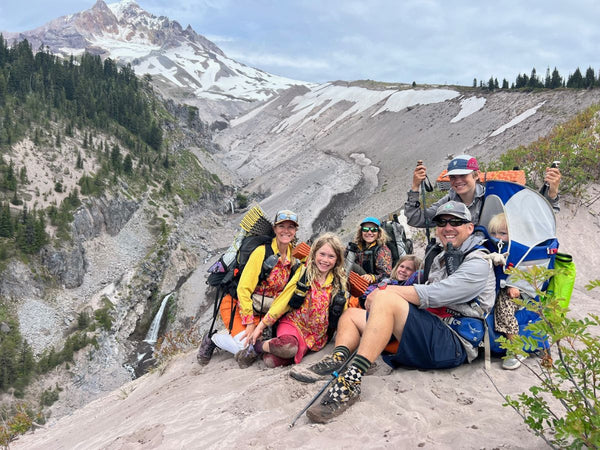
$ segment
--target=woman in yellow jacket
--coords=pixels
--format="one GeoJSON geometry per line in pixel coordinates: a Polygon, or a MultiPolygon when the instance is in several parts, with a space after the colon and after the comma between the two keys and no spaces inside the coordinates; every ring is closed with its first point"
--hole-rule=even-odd
{"type": "Polygon", "coordinates": [[[347,282],[344,267],[344,247],[338,237],[331,233],[325,233],[311,247],[305,268],[299,269],[255,329],[250,341],[253,345],[236,358],[242,367],[252,363],[258,355],[263,354],[263,360],[268,367],[276,367],[300,362],[308,350],[319,351],[324,347],[328,340],[329,315],[331,302],[340,293],[345,306],[345,287],[347,282]],[[305,270],[307,288],[304,300],[297,309],[293,309],[289,303],[305,270]],[[259,340],[264,328],[271,326],[278,321],[276,337],[266,341],[259,340]]]}
{"type": "MultiPolygon", "coordinates": [[[[289,281],[294,260],[292,256],[293,244],[298,226],[298,215],[290,210],[282,210],[276,214],[273,227],[275,235],[270,245],[273,253],[274,264],[264,282],[259,280],[263,264],[269,262],[265,261],[266,245],[261,245],[252,252],[240,277],[237,289],[237,300],[228,295],[223,298],[220,307],[221,317],[231,336],[241,335],[237,339],[243,341],[252,336],[256,326],[260,320],[262,312],[254,310],[253,303],[254,298],[254,305],[263,303],[265,312],[271,303],[283,290],[289,281]]],[[[219,345],[218,339],[215,344],[219,345]]]]}

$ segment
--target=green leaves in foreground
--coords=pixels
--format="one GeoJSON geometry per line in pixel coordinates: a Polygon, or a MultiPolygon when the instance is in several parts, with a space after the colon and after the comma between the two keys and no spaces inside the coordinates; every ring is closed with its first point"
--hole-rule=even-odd
{"type": "MultiPolygon", "coordinates": [[[[510,406],[518,412],[532,431],[544,439],[552,448],[600,448],[600,418],[598,414],[598,394],[600,390],[600,341],[597,334],[600,329],[600,317],[595,314],[588,314],[582,319],[567,318],[567,309],[558,304],[561,299],[546,295],[541,289],[542,284],[556,272],[535,266],[526,272],[517,270],[513,271],[513,276],[523,279],[535,287],[540,301],[523,302],[524,307],[539,314],[541,320],[527,326],[535,335],[547,337],[549,348],[543,350],[538,342],[532,339],[519,338],[511,341],[501,337],[502,347],[512,354],[524,354],[523,350],[524,345],[532,345],[540,351],[542,356],[537,366],[532,362],[525,365],[537,378],[537,383],[515,398],[507,396],[505,406],[510,406]]],[[[600,281],[594,280],[587,287],[591,289],[600,285],[600,281]]]]}

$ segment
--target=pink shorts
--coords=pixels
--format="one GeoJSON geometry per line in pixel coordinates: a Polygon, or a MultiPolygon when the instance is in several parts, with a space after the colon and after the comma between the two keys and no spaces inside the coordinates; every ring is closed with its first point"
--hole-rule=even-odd
{"type": "Polygon", "coordinates": [[[276,333],[278,337],[285,335],[292,335],[297,339],[298,343],[298,350],[294,358],[294,362],[297,364],[301,362],[303,358],[307,353],[309,349],[306,344],[302,335],[298,329],[290,319],[286,318],[282,318],[279,322],[276,333]]]}

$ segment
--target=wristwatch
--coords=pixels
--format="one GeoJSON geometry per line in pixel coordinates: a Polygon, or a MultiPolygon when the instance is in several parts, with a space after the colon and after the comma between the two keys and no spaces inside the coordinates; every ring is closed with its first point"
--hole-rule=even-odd
{"type": "Polygon", "coordinates": [[[382,280],[382,281],[379,282],[377,286],[379,290],[380,289],[383,290],[387,287],[388,283],[387,282],[382,280]]]}

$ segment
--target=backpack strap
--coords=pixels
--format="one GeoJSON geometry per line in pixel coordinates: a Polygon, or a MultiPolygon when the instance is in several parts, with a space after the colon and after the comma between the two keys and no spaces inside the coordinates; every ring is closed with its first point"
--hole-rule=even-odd
{"type": "Polygon", "coordinates": [[[264,244],[265,248],[265,253],[262,266],[261,267],[261,271],[259,275],[258,283],[260,283],[265,280],[266,280],[276,263],[279,256],[275,254],[270,243],[266,243],[268,244],[264,244]],[[277,258],[273,257],[277,256],[277,258]]]}
{"type": "Polygon", "coordinates": [[[296,287],[294,292],[288,303],[291,308],[297,309],[301,307],[305,300],[307,292],[310,287],[307,283],[307,279],[306,266],[302,264],[297,270],[301,270],[301,274],[296,284],[296,287]]]}
{"type": "Polygon", "coordinates": [[[363,257],[362,266],[366,273],[371,274],[376,274],[376,256],[380,248],[380,245],[376,245],[375,247],[370,248],[363,251],[363,257]]]}
{"type": "Polygon", "coordinates": [[[333,335],[337,329],[337,325],[347,303],[347,292],[341,289],[330,300],[329,312],[328,319],[328,330],[327,328],[328,342],[333,336],[333,335]]]}

